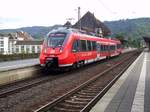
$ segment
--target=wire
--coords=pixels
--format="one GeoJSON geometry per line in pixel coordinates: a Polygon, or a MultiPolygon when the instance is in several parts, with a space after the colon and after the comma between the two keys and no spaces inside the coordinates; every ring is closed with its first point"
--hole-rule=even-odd
{"type": "Polygon", "coordinates": [[[115,12],[114,12],[106,5],[100,0],[98,0],[104,8],[110,12],[110,13],[115,14],[117,13],[115,12]]]}

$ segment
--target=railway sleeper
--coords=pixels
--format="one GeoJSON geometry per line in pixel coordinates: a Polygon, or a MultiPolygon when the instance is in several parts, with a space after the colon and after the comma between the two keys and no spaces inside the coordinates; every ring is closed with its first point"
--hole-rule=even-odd
{"type": "Polygon", "coordinates": [[[100,90],[87,89],[86,90],[82,90],[82,92],[89,93],[96,93],[100,90]]]}
{"type": "Polygon", "coordinates": [[[89,95],[86,95],[76,94],[76,97],[85,98],[93,98],[95,96],[91,95],[93,96],[89,95]]]}
{"type": "Polygon", "coordinates": [[[55,106],[57,107],[53,107],[55,108],[51,111],[49,112],[80,112],[80,109],[74,109],[76,110],[70,109],[62,108],[55,106]]]}
{"type": "Polygon", "coordinates": [[[67,103],[63,103],[58,105],[55,107],[62,108],[70,110],[72,109],[75,110],[82,110],[80,109],[84,108],[85,105],[72,105],[67,103]]]}
{"type": "MultiPolygon", "coordinates": [[[[87,87],[90,89],[101,89],[103,87],[96,85],[91,85],[87,87]]],[[[100,83],[99,85],[101,85],[100,83]]]]}
{"type": "Polygon", "coordinates": [[[82,101],[84,100],[80,101],[75,101],[69,100],[65,100],[66,103],[70,103],[72,105],[84,105],[88,103],[87,101],[82,101]]]}
{"type": "Polygon", "coordinates": [[[82,90],[81,93],[91,94],[95,94],[99,91],[86,90],[82,90]]]}
{"type": "Polygon", "coordinates": [[[88,90],[99,90],[103,88],[100,86],[93,86],[95,87],[91,86],[88,86],[88,90]]]}
{"type": "Polygon", "coordinates": [[[91,99],[92,98],[87,98],[75,97],[71,97],[71,100],[82,101],[90,101],[91,99]]]}
{"type": "Polygon", "coordinates": [[[78,92],[78,94],[89,96],[94,96],[98,93],[88,93],[82,92],[78,92]]]}
{"type": "Polygon", "coordinates": [[[64,107],[71,108],[76,108],[80,109],[85,106],[83,105],[72,105],[69,103],[63,103],[63,102],[59,104],[59,107],[63,107],[64,109],[64,107]]]}

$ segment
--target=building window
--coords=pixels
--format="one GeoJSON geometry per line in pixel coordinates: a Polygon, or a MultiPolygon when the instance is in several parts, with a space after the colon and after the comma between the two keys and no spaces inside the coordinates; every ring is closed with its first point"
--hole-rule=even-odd
{"type": "Polygon", "coordinates": [[[0,41],[0,47],[3,47],[4,45],[4,41],[0,41]]]}
{"type": "Polygon", "coordinates": [[[26,53],[30,53],[30,46],[28,44],[26,47],[26,53]]]}
{"type": "Polygon", "coordinates": [[[4,48],[0,48],[0,52],[1,54],[4,53],[4,48]]]}
{"type": "Polygon", "coordinates": [[[35,53],[35,46],[32,46],[32,53],[35,53]]]}
{"type": "Polygon", "coordinates": [[[40,50],[40,46],[37,46],[37,53],[40,53],[41,49],[40,50]]]}
{"type": "Polygon", "coordinates": [[[19,46],[16,46],[16,53],[19,53],[19,46]]]}
{"type": "Polygon", "coordinates": [[[21,52],[24,53],[25,51],[23,44],[21,47],[21,52]]]}

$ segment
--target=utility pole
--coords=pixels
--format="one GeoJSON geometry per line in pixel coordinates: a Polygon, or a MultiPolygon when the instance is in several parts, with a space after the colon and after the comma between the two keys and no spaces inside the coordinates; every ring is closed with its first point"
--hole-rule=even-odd
{"type": "Polygon", "coordinates": [[[80,21],[81,17],[80,7],[78,7],[78,16],[79,28],[81,31],[81,19],[80,21]]]}

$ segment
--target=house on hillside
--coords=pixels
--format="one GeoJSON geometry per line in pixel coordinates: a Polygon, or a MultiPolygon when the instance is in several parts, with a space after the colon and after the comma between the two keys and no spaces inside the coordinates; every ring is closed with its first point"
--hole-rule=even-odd
{"type": "Polygon", "coordinates": [[[18,31],[14,33],[0,33],[0,54],[8,54],[21,53],[36,53],[40,52],[41,47],[42,43],[42,41],[36,41],[27,33],[22,31],[18,31]],[[32,51],[33,48],[33,52],[32,51]]]}
{"type": "Polygon", "coordinates": [[[72,26],[73,28],[77,28],[82,30],[86,30],[88,32],[92,32],[97,34],[97,36],[101,37],[110,35],[111,33],[110,29],[103,23],[94,16],[94,14],[92,14],[92,13],[88,11],[79,21],[72,26]]]}

